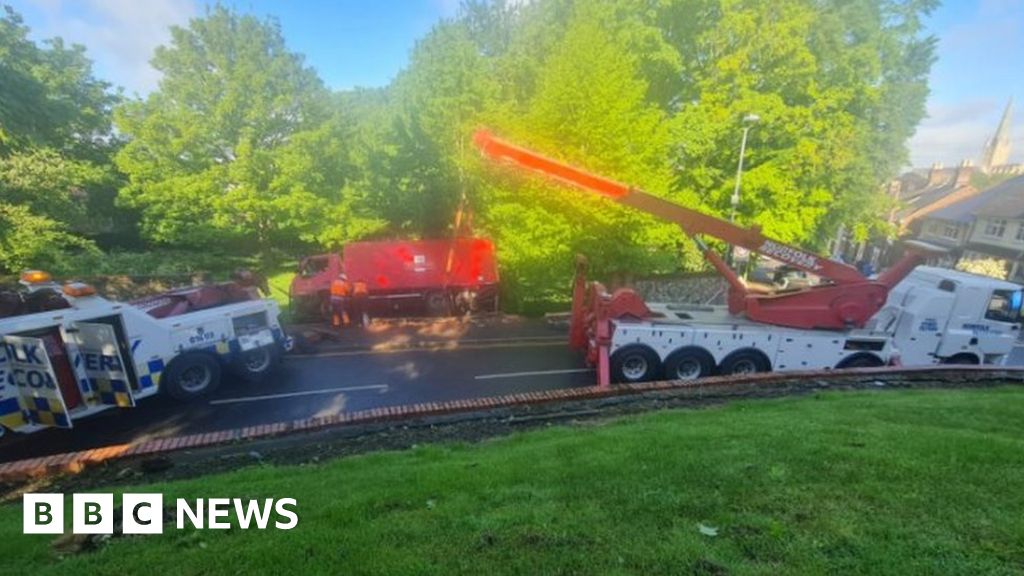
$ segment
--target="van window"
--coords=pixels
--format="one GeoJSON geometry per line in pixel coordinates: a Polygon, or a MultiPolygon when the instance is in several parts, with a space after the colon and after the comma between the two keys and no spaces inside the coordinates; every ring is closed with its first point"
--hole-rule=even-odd
{"type": "Polygon", "coordinates": [[[1024,296],[1021,291],[1005,290],[995,290],[989,302],[985,317],[987,319],[996,321],[1017,323],[1021,320],[1020,316],[1022,300],[1024,296]]]}

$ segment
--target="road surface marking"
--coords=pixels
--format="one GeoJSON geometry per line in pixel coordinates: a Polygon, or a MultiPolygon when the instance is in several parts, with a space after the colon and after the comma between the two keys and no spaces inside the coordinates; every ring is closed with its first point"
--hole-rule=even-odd
{"type": "Polygon", "coordinates": [[[469,350],[496,349],[509,348],[567,346],[563,339],[557,341],[504,343],[500,344],[462,345],[455,343],[439,343],[435,345],[429,345],[410,347],[399,347],[388,349],[366,350],[347,350],[306,354],[291,354],[287,357],[298,359],[355,356],[381,354],[394,354],[410,352],[455,352],[469,350]]]}
{"type": "Polygon", "coordinates": [[[342,392],[347,392],[369,390],[385,390],[389,387],[386,385],[369,385],[365,386],[339,387],[296,392],[235,398],[231,398],[211,400],[208,404],[215,405],[258,401],[302,396],[328,394],[342,392]]]}
{"type": "Polygon", "coordinates": [[[549,375],[564,374],[593,372],[593,369],[585,368],[579,369],[569,369],[519,372],[477,375],[473,378],[479,380],[523,377],[528,376],[549,375]]]}

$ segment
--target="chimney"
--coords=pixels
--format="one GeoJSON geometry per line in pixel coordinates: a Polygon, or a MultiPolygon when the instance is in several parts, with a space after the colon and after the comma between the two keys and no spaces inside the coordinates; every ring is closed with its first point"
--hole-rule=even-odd
{"type": "Polygon", "coordinates": [[[946,175],[944,171],[942,163],[936,162],[932,166],[928,174],[928,180],[927,187],[930,188],[940,186],[946,182],[946,175]]]}
{"type": "Polygon", "coordinates": [[[954,188],[960,188],[970,184],[970,180],[974,170],[973,164],[971,160],[965,159],[960,164],[956,171],[954,184],[954,188]]]}

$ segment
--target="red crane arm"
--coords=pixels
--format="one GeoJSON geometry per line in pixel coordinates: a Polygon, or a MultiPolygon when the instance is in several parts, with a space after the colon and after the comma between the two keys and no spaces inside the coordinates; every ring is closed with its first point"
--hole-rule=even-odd
{"type": "Polygon", "coordinates": [[[677,224],[691,237],[696,234],[708,235],[772,258],[839,284],[864,282],[865,278],[852,266],[820,257],[813,253],[765,237],[758,228],[742,228],[731,223],[679,205],[614,180],[602,177],[514,145],[492,135],[488,130],[478,130],[473,140],[484,154],[496,160],[507,161],[585,190],[597,193],[623,204],[677,224]]]}
{"type": "MultiPolygon", "coordinates": [[[[875,279],[865,278],[852,267],[764,237],[758,228],[745,229],[708,215],[678,205],[610,179],[595,175],[501,140],[486,131],[478,131],[473,139],[484,154],[494,159],[508,161],[586,190],[604,195],[616,201],[677,224],[695,241],[707,259],[729,283],[728,309],[731,314],[745,314],[748,319],[769,324],[805,329],[843,329],[862,326],[885,304],[889,290],[904,278],[932,250],[926,247],[910,245],[903,257],[875,279]],[[699,234],[710,235],[817,275],[832,282],[795,290],[767,293],[752,293],[718,255],[701,241],[699,234]]],[[[597,307],[611,314],[617,309],[614,303],[620,300],[628,305],[631,299],[626,295],[612,296],[612,304],[597,307]]],[[[598,328],[608,331],[608,322],[599,321],[598,328]]],[[[574,314],[583,307],[576,305],[578,299],[574,298],[574,314]]],[[[636,317],[637,311],[631,309],[628,313],[636,317]]]]}

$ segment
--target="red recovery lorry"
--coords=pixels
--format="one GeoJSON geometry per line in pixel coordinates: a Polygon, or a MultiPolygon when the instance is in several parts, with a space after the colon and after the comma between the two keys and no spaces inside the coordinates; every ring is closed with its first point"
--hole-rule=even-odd
{"type": "Polygon", "coordinates": [[[1012,283],[949,270],[919,266],[936,247],[908,240],[904,257],[876,276],[865,276],[855,268],[764,236],[758,227],[744,228],[615,181],[568,165],[479,131],[475,136],[475,143],[488,158],[538,173],[678,225],[729,285],[727,307],[647,302],[631,290],[621,289],[609,294],[599,282],[586,283],[584,261],[579,262],[574,289],[570,345],[584,352],[589,363],[596,365],[600,384],[660,379],[690,379],[715,374],[732,374],[775,370],[852,368],[901,363],[906,365],[953,364],[999,364],[1006,358],[1020,331],[1024,290],[1012,283]],[[759,289],[745,283],[700,236],[710,236],[767,257],[816,277],[819,283],[796,288],[759,289]]]}
{"type": "Polygon", "coordinates": [[[301,316],[331,318],[336,324],[359,321],[345,307],[360,299],[365,299],[365,304],[359,303],[359,312],[375,316],[400,315],[421,315],[442,316],[454,313],[489,312],[498,310],[499,277],[493,242],[485,238],[463,237],[454,239],[354,242],[346,245],[341,254],[332,253],[310,256],[302,260],[290,289],[291,305],[301,316]]]}

